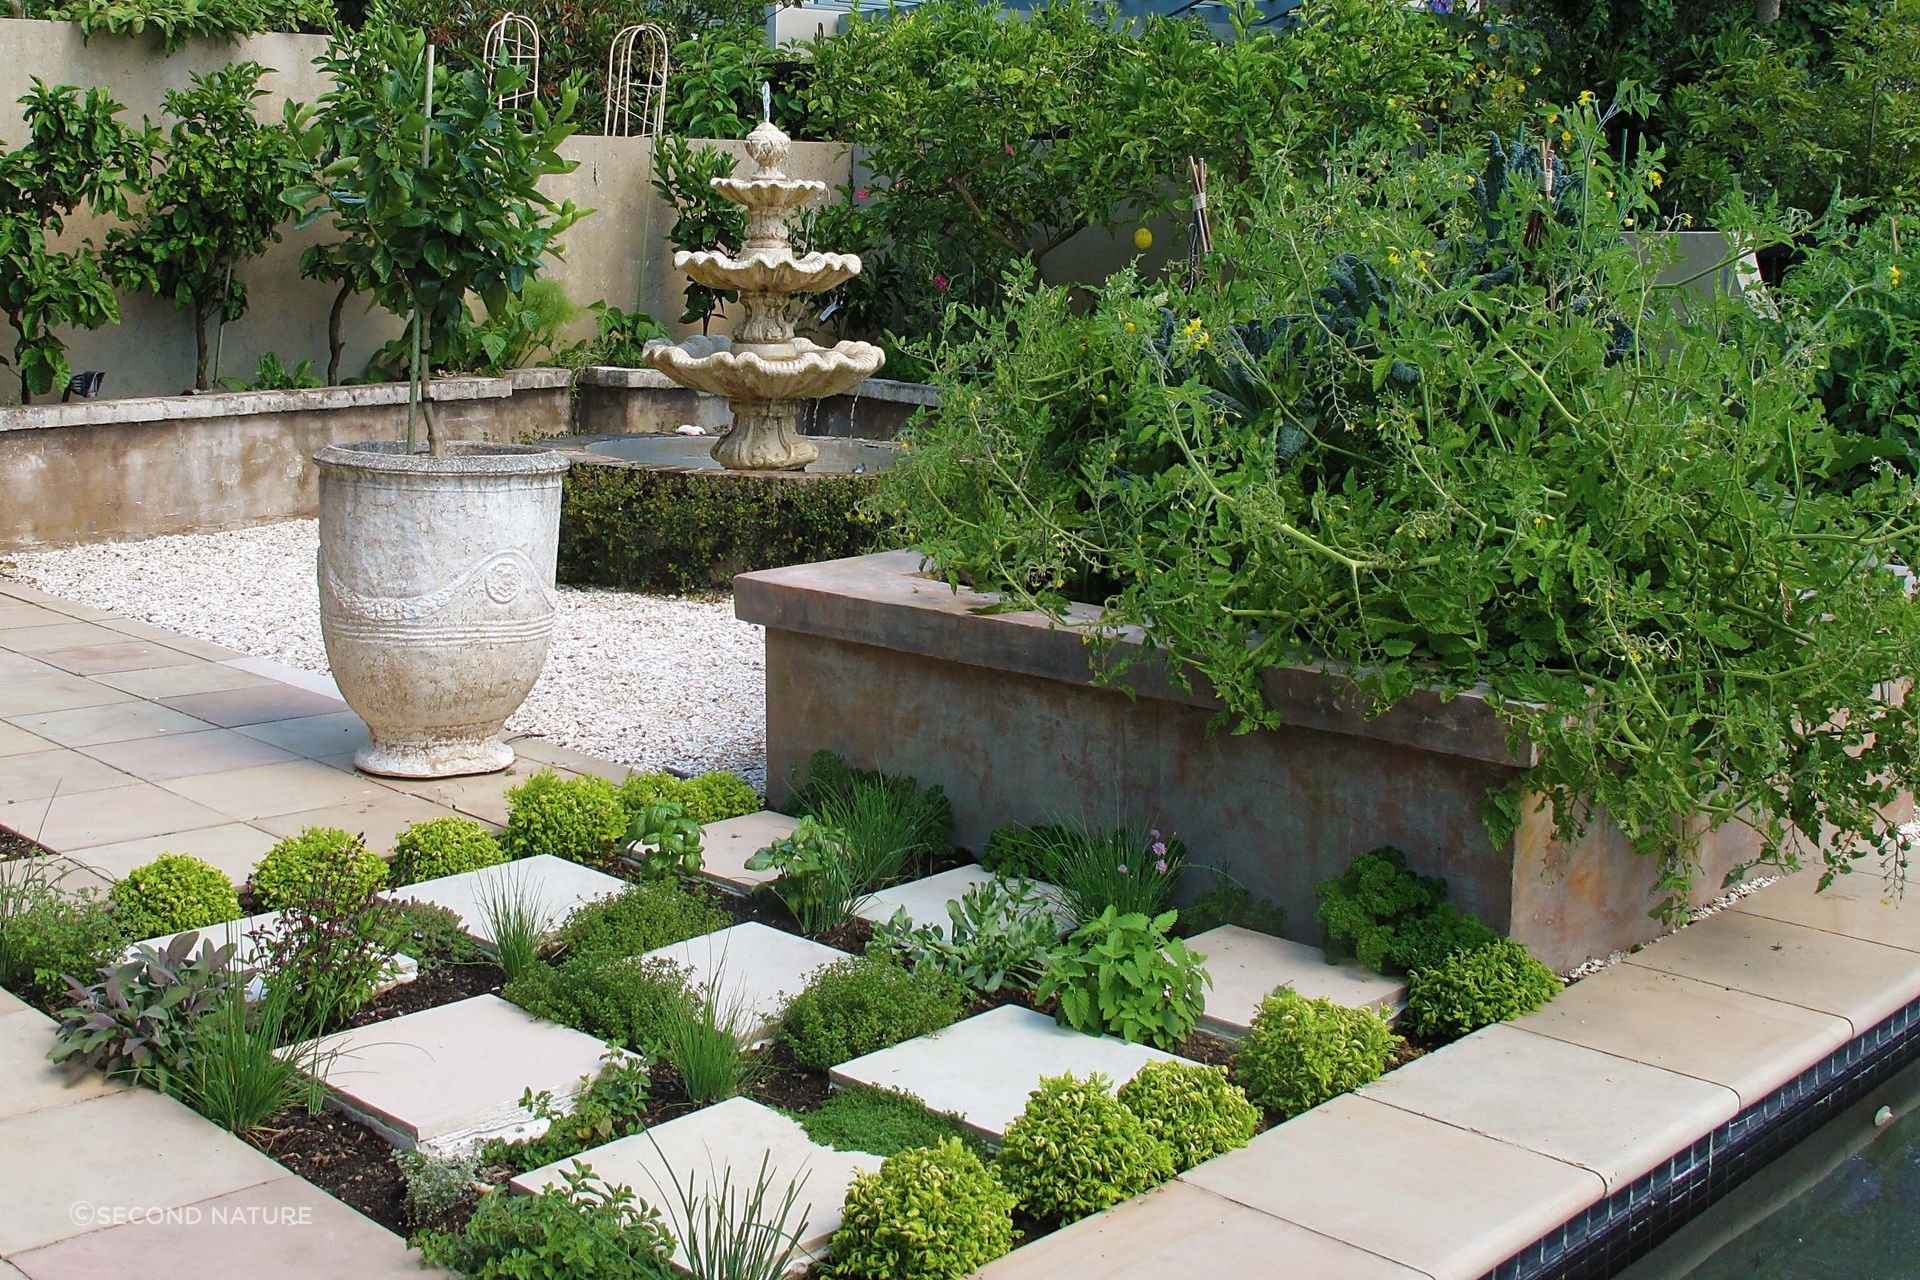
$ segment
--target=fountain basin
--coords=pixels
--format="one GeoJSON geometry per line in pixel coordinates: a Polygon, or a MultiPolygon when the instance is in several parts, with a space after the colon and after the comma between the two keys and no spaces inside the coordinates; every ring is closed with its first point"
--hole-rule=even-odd
{"type": "Polygon", "coordinates": [[[861,273],[862,263],[857,254],[814,253],[798,258],[783,258],[767,253],[753,253],[735,257],[709,250],[676,255],[676,265],[695,281],[708,287],[785,294],[826,291],[861,273]]]}
{"type": "Polygon", "coordinates": [[[725,337],[696,337],[675,345],[656,339],[643,349],[648,362],[675,382],[699,391],[745,400],[814,400],[840,394],[875,374],[885,361],[880,347],[846,340],[828,348],[797,337],[780,344],[792,353],[767,354],[750,347],[734,348],[725,337]]]}
{"type": "MultiPolygon", "coordinates": [[[[716,437],[655,434],[634,434],[595,438],[580,437],[550,442],[563,449],[579,449],[591,455],[648,467],[680,471],[724,471],[711,454],[716,437]]],[[[819,457],[801,471],[765,471],[740,473],[771,479],[807,474],[834,474],[857,475],[878,474],[891,468],[898,455],[899,446],[891,443],[843,438],[808,437],[819,450],[819,457]]]]}

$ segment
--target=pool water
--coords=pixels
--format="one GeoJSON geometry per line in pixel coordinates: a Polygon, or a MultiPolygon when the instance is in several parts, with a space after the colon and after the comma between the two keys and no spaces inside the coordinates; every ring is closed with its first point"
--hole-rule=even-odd
{"type": "Polygon", "coordinates": [[[1903,1071],[1780,1157],[1622,1274],[1621,1280],[1920,1280],[1920,1064],[1903,1071]]]}

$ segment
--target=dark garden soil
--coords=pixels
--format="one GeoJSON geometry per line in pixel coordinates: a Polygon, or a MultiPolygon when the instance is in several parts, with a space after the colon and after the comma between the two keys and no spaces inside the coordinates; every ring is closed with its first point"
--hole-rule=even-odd
{"type": "Polygon", "coordinates": [[[497,994],[504,981],[503,971],[491,963],[441,964],[426,975],[390,989],[344,1020],[335,1031],[364,1026],[484,994],[497,994]]]}
{"type": "Polygon", "coordinates": [[[872,925],[863,920],[852,920],[837,928],[820,934],[807,934],[783,904],[768,892],[743,895],[709,885],[702,886],[711,901],[731,916],[734,924],[754,922],[810,939],[849,953],[864,953],[873,931],[872,925]]]}
{"type": "Polygon", "coordinates": [[[46,855],[52,852],[29,838],[8,828],[0,826],[0,862],[46,855]]]}
{"type": "MultiPolygon", "coordinates": [[[[375,1132],[330,1111],[311,1115],[298,1110],[249,1138],[252,1143],[276,1161],[382,1225],[405,1237],[413,1228],[405,1212],[405,1183],[394,1160],[395,1149],[375,1132]]],[[[468,1213],[464,1207],[449,1215],[445,1226],[457,1228],[468,1213]]]]}

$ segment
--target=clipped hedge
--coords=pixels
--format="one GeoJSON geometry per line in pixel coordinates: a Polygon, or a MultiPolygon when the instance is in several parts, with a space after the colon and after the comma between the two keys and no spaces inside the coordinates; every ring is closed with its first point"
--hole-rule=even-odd
{"type": "Polygon", "coordinates": [[[752,474],[667,471],[576,459],[564,482],[557,574],[561,583],[633,590],[680,592],[726,588],[734,574],[869,553],[892,541],[890,530],[859,508],[876,479],[871,475],[798,475],[775,480],[752,474]]]}

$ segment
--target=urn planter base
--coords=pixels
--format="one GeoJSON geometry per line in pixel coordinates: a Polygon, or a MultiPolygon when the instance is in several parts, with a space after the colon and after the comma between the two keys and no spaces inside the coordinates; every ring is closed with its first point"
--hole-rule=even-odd
{"type": "Polygon", "coordinates": [[[478,739],[453,739],[428,742],[370,742],[355,752],[354,761],[357,770],[381,776],[404,778],[440,778],[500,772],[510,767],[516,758],[513,748],[494,736],[478,739]]]}

